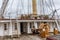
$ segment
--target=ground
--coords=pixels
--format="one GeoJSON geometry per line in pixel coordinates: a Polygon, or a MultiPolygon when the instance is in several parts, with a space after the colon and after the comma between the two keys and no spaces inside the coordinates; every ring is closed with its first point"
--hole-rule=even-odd
{"type": "Polygon", "coordinates": [[[18,38],[8,38],[0,39],[1,40],[47,40],[44,38],[42,38],[37,35],[22,35],[18,38]]]}

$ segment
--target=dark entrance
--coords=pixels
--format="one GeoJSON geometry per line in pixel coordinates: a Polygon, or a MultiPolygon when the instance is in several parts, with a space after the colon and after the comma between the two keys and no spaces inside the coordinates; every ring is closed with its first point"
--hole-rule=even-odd
{"type": "Polygon", "coordinates": [[[23,33],[23,23],[22,22],[20,23],[21,33],[23,33]]]}
{"type": "Polygon", "coordinates": [[[27,32],[27,23],[25,22],[21,22],[20,25],[21,30],[21,34],[26,34],[27,32]]]}

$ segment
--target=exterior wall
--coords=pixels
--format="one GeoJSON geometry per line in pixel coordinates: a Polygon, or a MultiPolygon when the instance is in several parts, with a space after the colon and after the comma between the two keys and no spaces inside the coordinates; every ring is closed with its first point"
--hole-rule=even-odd
{"type": "Polygon", "coordinates": [[[50,28],[50,32],[53,32],[53,26],[54,28],[53,23],[49,23],[50,28]]]}
{"type": "Polygon", "coordinates": [[[18,34],[21,35],[20,24],[19,22],[17,26],[18,30],[18,34]]]}
{"type": "Polygon", "coordinates": [[[54,32],[53,31],[56,26],[57,25],[53,22],[51,22],[50,24],[49,22],[50,28],[50,32],[54,32]]]}
{"type": "MultiPolygon", "coordinates": [[[[8,23],[0,23],[0,36],[10,35],[9,34],[9,28],[10,30],[8,23]],[[7,24],[7,30],[4,30],[4,24],[7,24]]],[[[11,33],[11,30],[10,31],[11,33]]]]}
{"type": "Polygon", "coordinates": [[[10,23],[9,24],[9,35],[12,35],[12,28],[13,26],[12,25],[14,24],[10,23]]]}
{"type": "Polygon", "coordinates": [[[4,30],[3,28],[4,28],[2,23],[0,23],[0,36],[1,36],[5,35],[3,34],[4,30]]]}
{"type": "MultiPolygon", "coordinates": [[[[1,23],[0,24],[0,36],[11,35],[13,35],[17,33],[14,29],[15,25],[14,27],[14,23],[12,24],[13,23],[9,24],[11,23],[6,23],[5,24],[7,24],[7,30],[4,30],[4,24],[4,23],[1,23]],[[13,30],[12,31],[12,29],[13,29],[13,30]]],[[[17,29],[19,36],[21,34],[20,29],[20,24],[18,22],[18,26],[17,28],[18,30],[17,29]]]]}
{"type": "Polygon", "coordinates": [[[3,23],[3,26],[4,36],[7,35],[9,35],[9,28],[8,23],[3,23]],[[6,24],[7,30],[4,30],[4,24],[6,24]]]}
{"type": "Polygon", "coordinates": [[[38,29],[37,22],[34,22],[35,29],[38,29]]]}
{"type": "MultiPolygon", "coordinates": [[[[20,23],[18,21],[17,28],[19,30],[15,31],[17,30],[14,30],[15,24],[14,23],[10,23],[6,22],[7,26],[8,29],[4,31],[4,23],[0,23],[0,36],[11,35],[12,35],[16,34],[21,35],[20,27],[20,23]]],[[[38,26],[39,24],[40,26],[40,21],[39,23],[35,22],[34,24],[32,21],[30,26],[30,22],[28,22],[26,23],[28,24],[24,23],[24,27],[26,28],[23,29],[25,33],[26,31],[28,34],[33,32],[31,30],[34,25],[37,27],[35,27],[37,30],[38,26]],[[26,25],[25,26],[25,24],[26,24],[26,25]]],[[[56,27],[56,24],[51,22],[47,23],[50,25],[50,32],[53,32],[54,27],[56,27]]]]}
{"type": "Polygon", "coordinates": [[[32,31],[30,27],[33,26],[29,24],[31,23],[29,21],[27,24],[27,33],[30,34],[32,33],[32,31]]]}
{"type": "Polygon", "coordinates": [[[11,31],[12,30],[12,35],[17,35],[17,34],[20,35],[22,33],[20,32],[20,23],[17,24],[17,30],[15,30],[15,23],[13,23],[11,31]],[[12,29],[13,29],[13,30],[12,29]]]}
{"type": "Polygon", "coordinates": [[[15,24],[13,22],[12,29],[12,35],[13,35],[17,34],[17,30],[15,30],[15,24]]]}
{"type": "Polygon", "coordinates": [[[55,28],[53,27],[56,27],[57,27],[58,30],[60,33],[60,25],[58,24],[58,28],[57,26],[57,25],[54,21],[52,24],[51,22],[52,27],[51,30],[55,28]]]}

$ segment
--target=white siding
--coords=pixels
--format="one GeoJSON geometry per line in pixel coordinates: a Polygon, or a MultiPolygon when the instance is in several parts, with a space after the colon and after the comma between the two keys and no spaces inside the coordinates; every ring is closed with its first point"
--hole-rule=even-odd
{"type": "Polygon", "coordinates": [[[30,26],[30,23],[27,23],[27,32],[28,34],[32,33],[30,26]]]}
{"type": "Polygon", "coordinates": [[[0,36],[3,36],[3,30],[4,28],[2,23],[0,23],[0,36]]]}
{"type": "Polygon", "coordinates": [[[50,27],[50,32],[53,32],[54,31],[54,27],[56,27],[56,24],[52,22],[53,23],[49,23],[50,27]]]}
{"type": "Polygon", "coordinates": [[[4,36],[7,35],[9,35],[9,31],[8,24],[9,23],[3,23],[3,28],[4,26],[4,24],[6,24],[7,28],[7,30],[4,30],[4,36]]]}
{"type": "Polygon", "coordinates": [[[21,32],[20,27],[20,23],[18,23],[17,27],[18,25],[18,33],[20,36],[21,32]]]}
{"type": "Polygon", "coordinates": [[[37,22],[34,22],[35,29],[38,29],[37,22]]]}
{"type": "Polygon", "coordinates": [[[12,26],[13,28],[12,24],[13,23],[9,24],[9,35],[12,35],[12,26]]]}

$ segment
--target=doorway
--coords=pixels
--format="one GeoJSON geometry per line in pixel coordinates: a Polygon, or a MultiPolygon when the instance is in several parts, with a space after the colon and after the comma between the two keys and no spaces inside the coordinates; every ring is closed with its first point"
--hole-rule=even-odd
{"type": "Polygon", "coordinates": [[[22,34],[23,32],[23,23],[20,23],[21,31],[22,34]]]}
{"type": "Polygon", "coordinates": [[[27,23],[25,22],[21,22],[20,25],[21,30],[21,34],[27,34],[27,23]]]}

